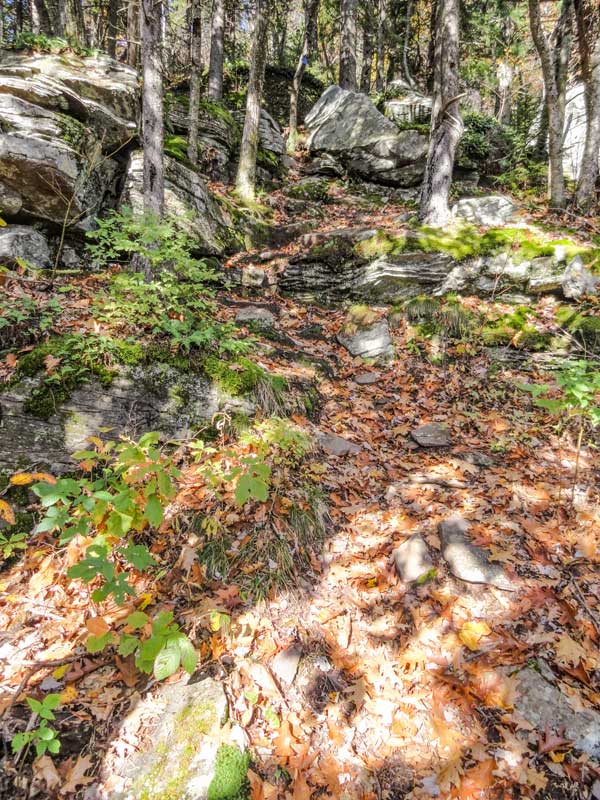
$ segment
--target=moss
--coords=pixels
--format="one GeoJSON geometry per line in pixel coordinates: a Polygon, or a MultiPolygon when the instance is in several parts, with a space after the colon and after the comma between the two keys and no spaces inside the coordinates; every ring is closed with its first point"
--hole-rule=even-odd
{"type": "Polygon", "coordinates": [[[86,128],[82,123],[69,116],[55,112],[58,119],[58,123],[62,139],[70,145],[74,151],[80,152],[85,141],[86,137],[86,128]]]}
{"type": "Polygon", "coordinates": [[[385,255],[402,253],[406,245],[406,237],[390,234],[385,231],[380,230],[373,236],[357,243],[354,247],[354,252],[363,258],[372,259],[385,255]]]}
{"type": "Polygon", "coordinates": [[[593,352],[600,352],[600,317],[578,315],[572,322],[568,329],[582,342],[585,347],[593,352]]]}
{"type": "Polygon", "coordinates": [[[488,323],[481,328],[481,337],[485,344],[491,346],[512,346],[519,349],[534,351],[547,350],[552,346],[553,334],[539,330],[530,320],[532,312],[528,306],[521,306],[511,313],[504,315],[496,321],[488,323]]]}
{"type": "Polygon", "coordinates": [[[59,406],[69,398],[70,392],[65,386],[59,383],[54,384],[44,383],[33,390],[23,405],[25,411],[35,417],[46,420],[55,414],[59,406]]]}
{"type": "Polygon", "coordinates": [[[142,363],[145,359],[144,351],[141,345],[127,340],[115,340],[117,350],[116,355],[116,359],[120,364],[132,366],[142,363]]]}
{"type": "Polygon", "coordinates": [[[247,776],[250,761],[248,753],[242,753],[235,745],[221,745],[217,753],[214,776],[208,789],[208,800],[242,800],[249,796],[249,784],[247,776]]]}
{"type": "Polygon", "coordinates": [[[348,310],[345,331],[351,333],[359,329],[368,327],[377,321],[378,315],[373,309],[368,306],[361,304],[354,304],[348,310]]]}
{"type": "Polygon", "coordinates": [[[306,200],[318,203],[326,203],[329,199],[329,181],[322,179],[309,179],[289,186],[285,189],[285,193],[289,198],[306,200]]]}
{"type": "Polygon", "coordinates": [[[209,377],[213,379],[222,390],[233,396],[245,396],[255,390],[260,381],[266,373],[263,369],[248,359],[242,358],[235,362],[229,362],[210,355],[203,363],[204,370],[209,377]]]}

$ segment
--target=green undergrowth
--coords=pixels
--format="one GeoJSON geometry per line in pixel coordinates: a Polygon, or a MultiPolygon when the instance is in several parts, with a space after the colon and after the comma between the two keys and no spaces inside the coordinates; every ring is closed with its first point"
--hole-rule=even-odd
{"type": "Polygon", "coordinates": [[[213,777],[208,789],[208,800],[246,800],[250,794],[250,786],[247,776],[248,769],[250,765],[250,758],[247,752],[241,752],[237,746],[222,744],[217,752],[213,777]]]}
{"type": "Polygon", "coordinates": [[[530,351],[542,351],[550,349],[554,343],[558,346],[555,335],[551,332],[540,330],[534,323],[536,319],[535,313],[528,306],[520,306],[510,313],[504,314],[496,320],[488,322],[481,327],[481,338],[483,343],[488,346],[509,346],[530,351]]]}
{"type": "Polygon", "coordinates": [[[385,255],[396,255],[406,252],[422,251],[428,253],[443,253],[450,256],[458,262],[471,258],[495,255],[501,253],[509,253],[515,264],[541,257],[563,253],[567,261],[580,254],[583,261],[592,267],[600,263],[600,248],[586,247],[568,239],[546,240],[527,229],[515,228],[492,228],[482,232],[470,225],[458,225],[452,228],[442,230],[425,226],[421,226],[410,230],[406,234],[396,235],[380,230],[373,236],[354,245],[354,253],[363,258],[372,259],[385,255]]]}
{"type": "Polygon", "coordinates": [[[583,306],[579,308],[570,306],[562,306],[557,311],[556,318],[559,325],[576,339],[584,350],[594,353],[600,353],[600,316],[593,314],[592,310],[583,306]]]}

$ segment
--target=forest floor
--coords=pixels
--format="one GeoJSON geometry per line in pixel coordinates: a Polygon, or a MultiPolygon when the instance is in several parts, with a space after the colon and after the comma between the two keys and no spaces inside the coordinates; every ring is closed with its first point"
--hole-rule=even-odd
{"type": "MultiPolygon", "coordinates": [[[[311,556],[309,568],[262,601],[251,601],[235,582],[210,581],[193,548],[199,539],[173,518],[165,520],[152,547],[164,566],[159,577],[140,579],[139,588],[149,605],[172,608],[201,653],[200,670],[223,680],[229,701],[231,724],[241,727],[253,757],[250,776],[253,799],[339,797],[390,800],[397,798],[600,798],[598,761],[577,749],[564,730],[569,714],[600,706],[600,505],[598,452],[586,441],[572,500],[576,431],[536,407],[518,385],[549,379],[529,360],[493,362],[483,347],[450,344],[441,364],[415,346],[404,321],[392,329],[395,359],[371,365],[351,356],[336,340],[347,311],[309,306],[275,295],[258,298],[276,310],[276,330],[326,366],[319,378],[320,407],[313,417],[295,413],[292,421],[308,432],[334,434],[358,446],[342,456],[315,447],[301,468],[319,488],[327,510],[323,545],[311,556]],[[457,580],[442,555],[439,524],[458,513],[470,522],[469,536],[503,572],[506,587],[457,580]],[[408,584],[398,578],[392,551],[418,531],[427,544],[435,566],[424,583],[408,584]],[[533,685],[538,675],[551,705],[559,691],[565,703],[555,712],[556,726],[530,723],[521,711],[519,685],[525,670],[533,685]],[[410,431],[430,421],[447,425],[451,439],[446,447],[419,447],[410,431]],[[293,679],[295,653],[303,654],[297,676],[289,685],[275,656],[285,650],[293,679]]],[[[29,713],[23,697],[60,691],[63,703],[56,717],[62,743],[60,757],[16,761],[6,757],[1,797],[111,797],[111,763],[137,743],[119,734],[119,725],[141,696],[161,688],[109,653],[90,655],[83,650],[89,606],[88,590],[65,576],[74,548],[60,549],[46,536],[34,541],[0,573],[0,708],[5,739],[29,713]]],[[[339,189],[319,228],[385,227],[407,209],[400,204],[353,206],[339,189]]],[[[184,470],[176,506],[180,520],[202,507],[207,493],[191,466],[184,470]]],[[[88,313],[84,299],[97,290],[97,276],[80,279],[69,324],[81,328],[88,313]]],[[[258,359],[262,366],[282,374],[293,369],[267,336],[258,359]]],[[[266,511],[257,503],[245,506],[231,522],[236,531],[259,528],[266,511]]],[[[219,308],[223,319],[230,318],[250,297],[228,293],[219,308]]],[[[540,300],[539,315],[547,313],[552,300],[540,300]]],[[[467,306],[482,308],[479,300],[465,299],[467,306]]],[[[118,614],[105,603],[104,618],[118,614]]]]}

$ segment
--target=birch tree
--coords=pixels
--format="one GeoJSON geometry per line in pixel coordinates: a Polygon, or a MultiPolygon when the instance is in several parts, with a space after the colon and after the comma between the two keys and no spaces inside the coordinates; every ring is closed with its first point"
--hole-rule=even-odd
{"type": "Polygon", "coordinates": [[[144,153],[143,166],[143,182],[144,208],[146,212],[162,218],[164,207],[164,143],[162,53],[162,0],[142,0],[140,21],[142,52],[142,116],[143,124],[142,137],[144,153]]]}

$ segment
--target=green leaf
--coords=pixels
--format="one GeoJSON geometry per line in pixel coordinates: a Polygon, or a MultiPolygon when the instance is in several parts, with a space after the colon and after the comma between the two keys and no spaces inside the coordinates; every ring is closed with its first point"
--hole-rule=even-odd
{"type": "Polygon", "coordinates": [[[181,660],[181,653],[177,642],[168,641],[163,647],[155,659],[153,672],[157,680],[163,680],[176,672],[179,667],[181,660]]]}
{"type": "Polygon", "coordinates": [[[56,754],[60,751],[61,747],[61,743],[58,738],[54,738],[47,743],[47,748],[50,753],[56,754]]]}
{"type": "Polygon", "coordinates": [[[163,520],[163,511],[161,503],[156,494],[152,494],[147,501],[144,512],[144,516],[152,526],[159,527],[163,520]]]}
{"type": "Polygon", "coordinates": [[[90,635],[86,642],[86,648],[89,653],[93,654],[101,652],[113,641],[113,634],[111,630],[99,636],[97,635],[90,635]]]}
{"type": "Polygon", "coordinates": [[[198,661],[198,655],[192,643],[185,634],[181,634],[177,641],[178,642],[182,666],[187,673],[191,675],[196,668],[198,661]]]}
{"type": "Polygon", "coordinates": [[[144,545],[135,545],[129,542],[126,547],[120,548],[119,551],[127,560],[133,566],[140,571],[145,571],[150,567],[158,564],[144,545]]]}
{"type": "Polygon", "coordinates": [[[126,534],[130,529],[133,521],[133,517],[118,511],[113,511],[109,516],[106,524],[107,532],[112,536],[120,538],[126,534]]]}
{"type": "Polygon", "coordinates": [[[124,633],[121,636],[118,648],[118,654],[125,657],[136,651],[140,643],[137,637],[124,633]]]}
{"type": "Polygon", "coordinates": [[[127,625],[137,630],[145,626],[149,620],[148,615],[141,611],[135,611],[128,616],[126,620],[127,625]]]}

